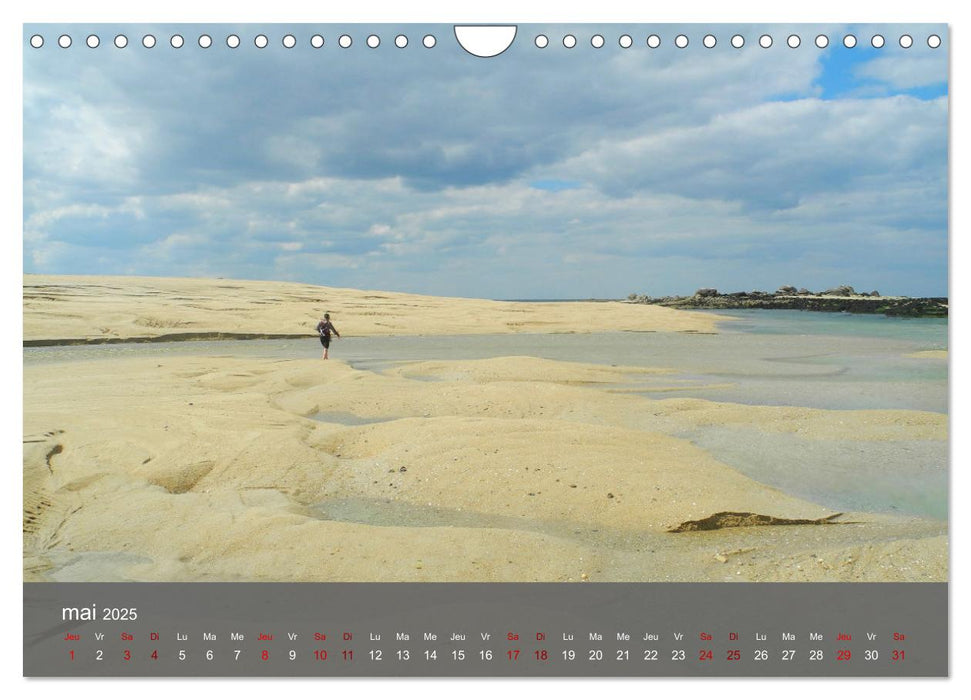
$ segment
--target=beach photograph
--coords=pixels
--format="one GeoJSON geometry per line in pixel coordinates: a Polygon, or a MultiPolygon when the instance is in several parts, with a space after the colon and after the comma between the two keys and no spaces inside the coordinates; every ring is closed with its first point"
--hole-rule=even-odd
{"type": "Polygon", "coordinates": [[[30,44],[37,27],[24,27],[23,419],[23,580],[31,582],[943,582],[949,576],[948,191],[948,68],[943,25],[920,25],[906,48],[892,25],[717,25],[717,36],[695,25],[519,25],[513,44],[491,59],[468,53],[446,25],[205,25],[125,25],[123,50],[118,25],[77,25],[70,49],[30,44]]]}

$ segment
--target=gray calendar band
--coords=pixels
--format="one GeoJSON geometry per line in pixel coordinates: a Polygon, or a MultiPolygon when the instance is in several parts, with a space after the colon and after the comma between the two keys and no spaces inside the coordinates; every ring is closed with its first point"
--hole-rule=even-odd
{"type": "Polygon", "coordinates": [[[534,677],[874,676],[946,676],[948,672],[948,588],[946,583],[605,584],[155,583],[25,583],[24,588],[24,676],[368,676],[534,677]]]}

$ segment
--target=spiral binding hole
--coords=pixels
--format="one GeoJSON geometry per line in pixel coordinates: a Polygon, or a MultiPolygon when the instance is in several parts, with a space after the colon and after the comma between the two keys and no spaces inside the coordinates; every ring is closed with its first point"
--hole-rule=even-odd
{"type": "MultiPolygon", "coordinates": [[[[856,48],[860,40],[853,34],[845,34],[840,41],[848,49],[856,48]]],[[[621,34],[617,40],[618,46],[626,50],[633,46],[635,40],[628,34],[621,34]]],[[[914,47],[915,39],[909,34],[902,34],[897,41],[901,48],[908,49],[914,47]]],[[[941,36],[933,33],[926,38],[926,45],[932,49],[940,48],[943,42],[941,36]]],[[[594,34],[590,39],[590,45],[596,49],[604,48],[607,42],[603,34],[594,34]]],[[[886,38],[880,34],[873,34],[869,43],[874,49],[882,49],[886,44],[886,38]]],[[[830,44],[830,38],[823,33],[814,37],[814,46],[825,50],[830,44]]],[[[706,34],[700,43],[706,48],[711,49],[717,47],[718,39],[714,34],[706,34]]],[[[46,39],[38,33],[29,37],[29,45],[36,49],[43,48],[46,39]]],[[[547,35],[537,34],[533,41],[535,47],[542,49],[549,47],[550,40],[547,35]]],[[[129,39],[125,34],[117,34],[112,41],[116,48],[122,49],[128,47],[129,39]]],[[[73,45],[72,37],[66,33],[57,37],[57,45],[65,50],[73,45]]],[[[570,50],[579,44],[574,34],[565,34],[562,39],[562,45],[570,50]]],[[[97,34],[90,34],[85,39],[86,46],[92,49],[100,48],[101,40],[97,34]]],[[[744,35],[736,34],[728,40],[733,48],[742,49],[746,42],[744,35]]],[[[803,42],[798,34],[790,34],[786,39],[786,44],[793,49],[799,48],[803,42]]],[[[309,44],[318,50],[325,45],[325,38],[318,33],[310,37],[309,44]]],[[[662,43],[660,36],[651,33],[646,40],[647,47],[654,49],[659,48],[662,43]]],[[[184,47],[185,39],[179,34],[172,34],[169,40],[171,47],[177,49],[184,47]]],[[[158,42],[153,34],[145,34],[141,39],[142,47],[154,48],[158,42]]],[[[689,37],[679,33],[672,42],[677,47],[683,49],[689,46],[689,37]]],[[[767,49],[773,46],[774,40],[770,34],[762,34],[758,40],[760,47],[767,49]]],[[[240,36],[231,33],[226,39],[226,45],[233,50],[241,45],[240,36]]],[[[213,41],[209,34],[200,34],[197,44],[204,49],[211,48],[213,41]]],[[[377,34],[370,34],[365,40],[368,47],[377,49],[382,42],[377,34]]],[[[254,39],[255,46],[260,49],[268,47],[269,41],[265,34],[259,34],[254,39]]],[[[424,47],[431,48],[436,47],[437,39],[433,34],[427,34],[421,40],[424,47]]],[[[286,34],[282,39],[283,46],[289,49],[296,46],[298,40],[291,34],[286,34]]],[[[409,43],[407,36],[398,33],[393,40],[396,47],[405,48],[409,43]]],[[[350,35],[344,34],[338,38],[339,47],[348,48],[354,43],[350,35]]]]}

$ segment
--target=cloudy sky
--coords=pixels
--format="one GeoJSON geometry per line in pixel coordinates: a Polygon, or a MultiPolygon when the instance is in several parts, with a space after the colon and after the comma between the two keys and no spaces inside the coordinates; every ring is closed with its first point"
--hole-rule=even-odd
{"type": "Polygon", "coordinates": [[[914,295],[947,295],[948,38],[945,26],[520,25],[514,45],[494,59],[475,58],[457,46],[449,26],[167,25],[27,25],[24,36],[24,271],[30,273],[195,276],[288,280],[335,286],[498,298],[574,298],[689,293],[702,286],[730,290],[773,290],[784,283],[818,290],[846,282],[861,290],[914,295]],[[145,33],[159,38],[152,50],[140,44],[145,33]],[[70,49],[57,48],[61,33],[73,36],[70,49]],[[202,32],[214,37],[208,50],[196,43],[202,32]],[[180,50],[168,45],[175,32],[186,38],[180,50]],[[575,49],[561,45],[565,33],[578,37],[575,49]],[[111,43],[120,32],[130,40],[123,50],[111,43]],[[825,50],[813,44],[820,32],[831,39],[825,50]],[[887,38],[880,50],[869,45],[874,33],[887,38]],[[733,33],[746,37],[743,49],[730,46],[733,33]],[[253,46],[259,32],[270,38],[266,49],[253,46]],[[84,45],[89,33],[101,37],[98,49],[84,45]],[[927,47],[931,33],[944,39],[940,49],[927,47]],[[532,43],[538,33],[550,37],[544,50],[532,43]],[[897,40],[906,31],[915,41],[907,50],[897,40]],[[859,39],[854,49],[841,44],[847,32],[859,39]],[[226,47],[228,34],[240,35],[240,48],[226,47]],[[38,50],[27,43],[34,33],[46,39],[38,50]],[[672,43],[681,32],[690,40],[683,50],[672,43]],[[365,44],[370,32],[382,39],[378,49],[365,44]],[[280,42],[288,32],[298,41],[290,50],[280,42]],[[644,41],[653,32],[662,40],[655,50],[644,41]],[[617,41],[626,32],[635,42],[625,50],[617,41]],[[604,48],[591,48],[593,34],[604,35],[604,48]],[[761,33],[774,37],[771,48],[759,47],[761,33]],[[718,39],[714,49],[702,46],[707,32],[718,39]],[[437,36],[434,49],[421,45],[425,34],[437,36]],[[337,46],[344,32],[354,40],[349,49],[337,46]],[[326,41],[319,50],[309,44],[316,32],[326,41]],[[397,33],[409,37],[407,48],[394,46],[397,33]],[[785,43],[791,33],[802,39],[795,50],[785,43]]]}

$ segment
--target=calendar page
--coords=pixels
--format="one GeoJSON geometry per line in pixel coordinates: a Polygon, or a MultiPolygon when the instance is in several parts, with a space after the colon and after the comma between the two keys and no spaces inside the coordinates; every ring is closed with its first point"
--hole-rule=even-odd
{"type": "Polygon", "coordinates": [[[46,24],[23,25],[23,674],[30,677],[942,677],[948,675],[948,277],[949,29],[945,24],[46,24]]]}

